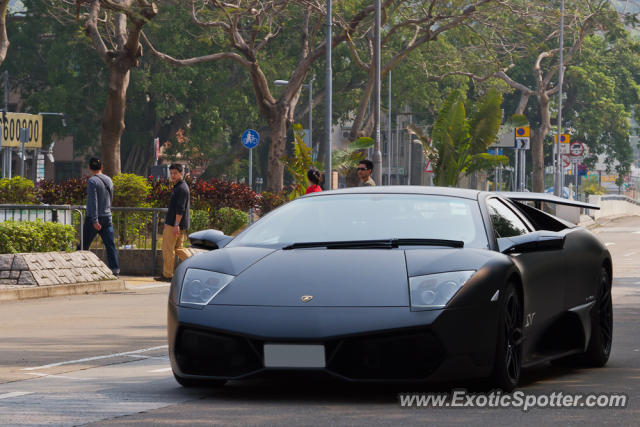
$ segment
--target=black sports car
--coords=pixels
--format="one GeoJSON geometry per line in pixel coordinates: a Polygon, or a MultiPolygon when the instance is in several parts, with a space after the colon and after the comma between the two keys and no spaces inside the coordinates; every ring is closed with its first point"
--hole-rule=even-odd
{"type": "Polygon", "coordinates": [[[191,234],[192,245],[213,249],[185,260],[176,270],[170,292],[168,315],[169,354],[176,379],[183,385],[219,385],[228,380],[292,370],[319,371],[351,381],[434,381],[485,377],[504,390],[511,390],[518,384],[521,368],[556,359],[602,367],[609,358],[612,337],[611,258],[605,246],[588,231],[538,209],[542,202],[598,208],[587,204],[536,193],[495,193],[452,188],[408,187],[372,187],[323,192],[305,196],[274,210],[233,238],[211,229],[191,234]]]}

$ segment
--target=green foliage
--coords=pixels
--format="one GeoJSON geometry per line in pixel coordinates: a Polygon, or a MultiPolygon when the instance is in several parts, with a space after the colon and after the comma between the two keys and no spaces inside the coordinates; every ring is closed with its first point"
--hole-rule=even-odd
{"type": "Polygon", "coordinates": [[[64,225],[59,223],[45,222],[39,220],[23,222],[9,221],[0,223],[0,253],[11,253],[42,252],[56,251],[70,251],[75,240],[75,229],[70,225],[64,225]]]}
{"type": "Polygon", "coordinates": [[[302,126],[299,124],[294,124],[293,128],[294,134],[294,156],[285,156],[281,159],[287,170],[292,176],[294,181],[293,188],[289,196],[290,200],[305,194],[306,189],[309,185],[307,174],[308,170],[313,166],[317,167],[317,165],[312,159],[312,150],[304,143],[303,138],[302,126]]]}
{"type": "Polygon", "coordinates": [[[429,139],[416,128],[412,127],[422,144],[426,154],[434,163],[435,184],[441,186],[455,186],[462,174],[492,167],[509,162],[505,156],[491,156],[486,153],[487,149],[495,140],[500,127],[501,115],[500,105],[502,97],[495,89],[490,89],[487,94],[478,101],[470,117],[467,117],[467,111],[465,106],[466,98],[461,91],[453,91],[443,105],[438,114],[433,130],[433,147],[429,147],[429,139]]]}
{"type": "Polygon", "coordinates": [[[607,193],[606,189],[598,183],[598,178],[594,176],[589,177],[585,177],[582,182],[582,190],[585,194],[590,195],[602,195],[607,193]]]}
{"type": "Polygon", "coordinates": [[[225,207],[217,210],[211,219],[211,227],[215,229],[220,230],[226,235],[230,235],[248,224],[248,213],[234,208],[225,207]]]}
{"type": "Polygon", "coordinates": [[[189,232],[193,232],[207,229],[211,228],[210,223],[210,219],[209,212],[205,210],[191,210],[190,215],[190,227],[189,232]]]}
{"type": "Polygon", "coordinates": [[[32,181],[18,176],[11,178],[6,178],[0,179],[0,204],[36,204],[37,200],[37,194],[32,181]]]}
{"type": "Polygon", "coordinates": [[[137,207],[145,205],[151,193],[151,186],[149,183],[147,178],[133,174],[124,173],[114,177],[113,179],[114,189],[113,206],[130,207],[137,207]]]}

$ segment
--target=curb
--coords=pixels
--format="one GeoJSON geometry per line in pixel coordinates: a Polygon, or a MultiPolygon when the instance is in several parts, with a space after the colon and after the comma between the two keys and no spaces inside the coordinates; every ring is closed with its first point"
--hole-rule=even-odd
{"type": "Polygon", "coordinates": [[[126,290],[126,285],[124,280],[110,280],[104,281],[79,283],[73,284],[23,288],[0,290],[0,302],[39,298],[97,293],[104,292],[121,291],[126,290]]]}

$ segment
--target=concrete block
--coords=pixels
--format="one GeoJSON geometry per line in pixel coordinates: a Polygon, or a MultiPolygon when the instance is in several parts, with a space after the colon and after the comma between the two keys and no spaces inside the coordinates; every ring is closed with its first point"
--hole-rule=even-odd
{"type": "Polygon", "coordinates": [[[11,270],[11,267],[13,262],[14,254],[3,254],[1,255],[0,256],[0,270],[11,270]]]}
{"type": "Polygon", "coordinates": [[[18,285],[38,286],[31,272],[27,271],[22,271],[18,280],[18,285]]]}
{"type": "Polygon", "coordinates": [[[18,254],[14,256],[13,261],[11,268],[11,270],[16,270],[21,271],[28,270],[28,267],[24,259],[23,255],[19,254],[18,254]]]}

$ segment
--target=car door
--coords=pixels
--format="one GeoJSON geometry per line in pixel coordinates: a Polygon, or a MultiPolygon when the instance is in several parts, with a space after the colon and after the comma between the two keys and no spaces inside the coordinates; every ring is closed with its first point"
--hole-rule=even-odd
{"type": "MultiPolygon", "coordinates": [[[[525,340],[524,347],[524,355],[530,354],[532,349],[537,349],[539,341],[546,331],[564,310],[565,298],[565,286],[566,270],[563,250],[542,250],[531,252],[509,254],[521,272],[524,290],[524,316],[523,323],[525,340]]],[[[533,228],[526,219],[517,214],[517,210],[508,202],[496,197],[487,199],[487,210],[491,219],[494,234],[497,239],[517,236],[532,232],[533,228]]]]}

